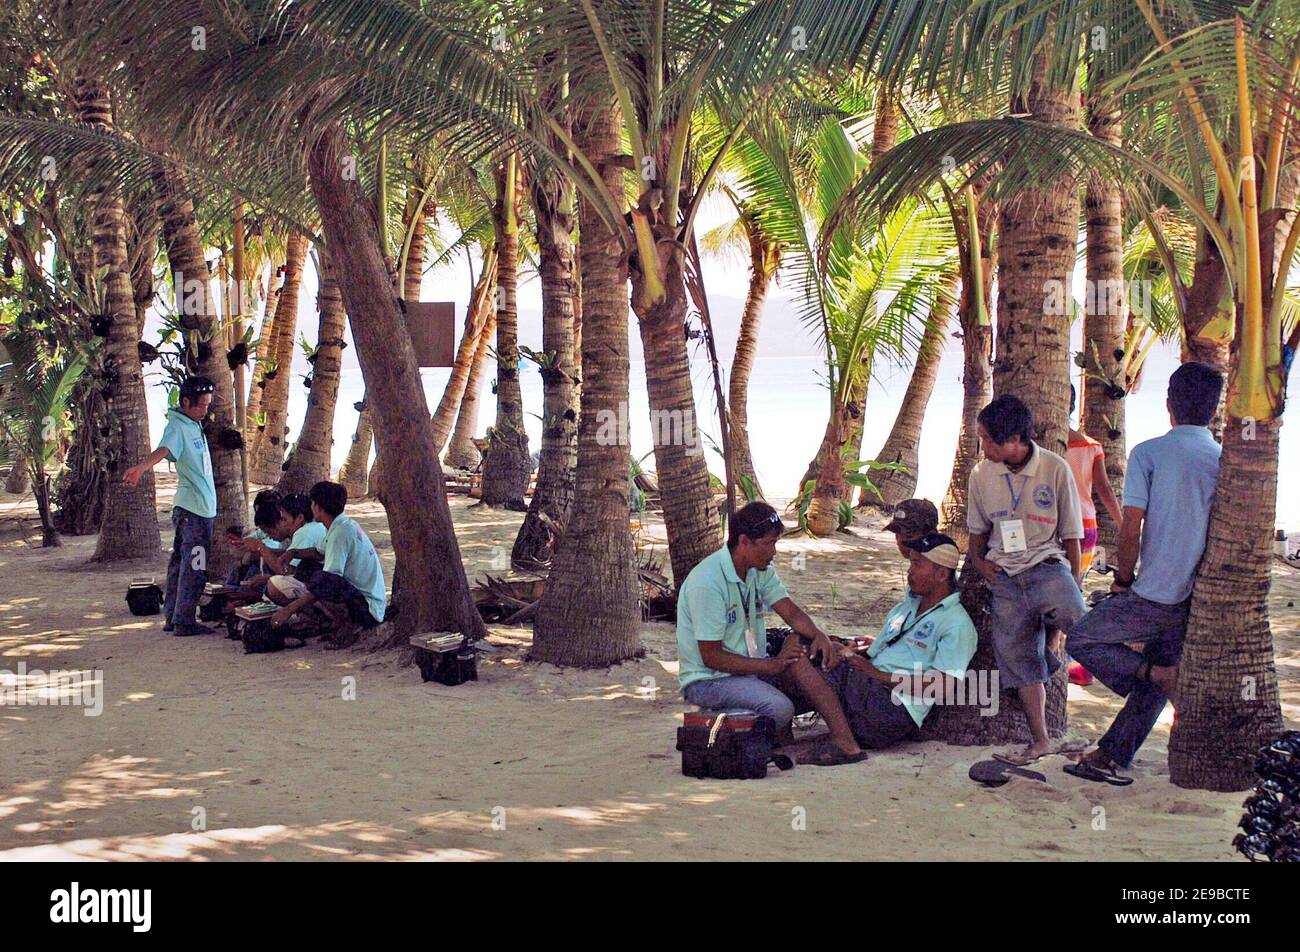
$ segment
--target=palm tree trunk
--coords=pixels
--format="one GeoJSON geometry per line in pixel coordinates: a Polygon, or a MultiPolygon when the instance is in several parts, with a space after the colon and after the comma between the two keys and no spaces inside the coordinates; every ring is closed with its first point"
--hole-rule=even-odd
{"type": "Polygon", "coordinates": [[[269,287],[265,303],[255,358],[254,372],[251,376],[247,398],[245,425],[245,439],[251,449],[259,432],[255,420],[262,409],[264,386],[258,384],[260,375],[272,350],[275,333],[276,310],[279,297],[279,278],[284,266],[283,262],[272,262],[269,287]]]}
{"type": "Polygon", "coordinates": [[[475,285],[467,309],[463,331],[450,377],[433,416],[434,441],[437,452],[441,453],[451,434],[468,387],[475,359],[481,349],[486,354],[486,343],[480,348],[489,313],[492,309],[496,283],[496,263],[495,250],[491,250],[484,256],[483,269],[475,285]]]}
{"type": "Polygon", "coordinates": [[[524,498],[528,490],[531,468],[519,375],[517,292],[519,241],[518,226],[519,196],[522,176],[518,157],[511,157],[496,171],[497,199],[493,212],[497,253],[497,413],[483,466],[482,503],[520,511],[526,511],[524,498]]]}
{"type": "Polygon", "coordinates": [[[314,143],[309,156],[309,175],[330,250],[330,267],[337,274],[362,369],[373,401],[379,458],[383,462],[385,503],[402,588],[393,599],[398,613],[392,625],[394,641],[404,643],[412,633],[432,631],[460,631],[477,640],[486,634],[471,597],[447,501],[442,472],[433,449],[431,427],[414,349],[392,292],[392,282],[381,247],[372,203],[355,180],[344,177],[343,157],[351,151],[342,129],[334,124],[314,143]]]}
{"type": "MultiPolygon", "coordinates": [[[[615,233],[586,199],[579,199],[583,318],[582,389],[574,499],[564,537],[553,557],[545,591],[536,611],[531,660],[596,668],[636,657],[639,651],[638,583],[629,522],[630,454],[624,439],[610,439],[611,420],[616,428],[626,417],[629,392],[627,257],[615,233]]],[[[616,107],[602,104],[598,112],[577,118],[574,132],[580,148],[601,170],[606,188],[618,195],[622,185],[622,171],[611,159],[621,154],[621,124],[616,107]]]]}
{"type": "Polygon", "coordinates": [[[4,485],[4,492],[12,494],[24,494],[30,486],[30,477],[27,465],[27,455],[20,447],[16,452],[15,458],[4,485]]]}
{"type": "Polygon", "coordinates": [[[809,469],[814,471],[811,477],[805,476],[805,485],[809,477],[816,480],[806,519],[808,533],[822,538],[834,532],[838,524],[840,506],[848,492],[843,463],[847,438],[852,426],[854,407],[852,390],[848,402],[836,400],[814,463],[809,469]]]}
{"type": "Polygon", "coordinates": [[[947,328],[957,308],[960,271],[954,267],[940,284],[918,352],[917,360],[901,405],[890,433],[875,459],[882,463],[901,463],[905,470],[867,474],[878,489],[875,493],[863,487],[859,497],[859,507],[871,505],[890,510],[899,502],[912,496],[916,487],[919,468],[919,446],[926,409],[935,385],[947,335],[947,328]]]}
{"type": "Polygon", "coordinates": [[[544,393],[543,425],[537,483],[529,508],[512,547],[512,561],[522,565],[550,563],[556,536],[547,525],[564,526],[573,500],[577,447],[578,378],[574,367],[575,282],[574,216],[572,212],[573,188],[548,174],[534,184],[533,195],[538,243],[543,315],[543,350],[550,361],[542,370],[544,393]]]}
{"type": "MultiPolygon", "coordinates": [[[[1121,495],[1126,469],[1125,402],[1119,368],[1125,346],[1128,312],[1123,265],[1123,210],[1122,189],[1101,174],[1089,174],[1085,196],[1086,232],[1086,276],[1090,293],[1085,295],[1084,340],[1085,371],[1080,396],[1080,430],[1103,444],[1105,472],[1117,496],[1121,495]]],[[[1121,112],[1117,101],[1103,99],[1094,92],[1088,99],[1088,130],[1096,137],[1115,146],[1120,145],[1121,112]]],[[[1104,506],[1097,507],[1099,543],[1113,549],[1117,542],[1118,527],[1104,506]]]]}
{"type": "MultiPolygon", "coordinates": [[[[192,200],[174,171],[161,166],[155,180],[161,197],[162,232],[171,271],[176,278],[177,296],[184,296],[186,307],[180,309],[181,326],[189,333],[211,341],[204,360],[194,362],[192,370],[212,380],[215,388],[209,410],[202,424],[209,445],[217,502],[216,527],[207,556],[207,569],[213,578],[222,578],[238,557],[228,544],[222,527],[244,527],[248,516],[243,484],[242,437],[235,425],[234,382],[226,354],[221,318],[211,293],[210,275],[192,200]],[[192,296],[191,287],[200,291],[197,300],[192,296]]],[[[191,360],[192,350],[187,350],[187,361],[191,360]]]]}
{"type": "Polygon", "coordinates": [[[337,481],[346,487],[350,501],[364,498],[369,492],[368,476],[371,450],[373,443],[373,422],[366,392],[358,416],[358,422],[347,458],[338,473],[337,481]]]}
{"type": "Polygon", "coordinates": [[[1247,790],[1255,784],[1254,754],[1283,730],[1268,607],[1277,488],[1280,421],[1255,421],[1249,426],[1231,419],[1223,432],[1223,451],[1204,553],[1197,572],[1178,683],[1179,705],[1169,741],[1170,781],[1182,787],[1223,791],[1247,790]]]}
{"type": "Polygon", "coordinates": [[[750,480],[758,497],[763,495],[752,459],[747,428],[747,402],[749,381],[754,362],[763,307],[772,278],[779,266],[780,246],[764,238],[756,223],[751,223],[748,232],[750,247],[750,279],[728,385],[728,405],[734,473],[750,480]]]}
{"type": "Polygon", "coordinates": [[[274,485],[281,479],[285,439],[288,433],[287,418],[288,399],[292,378],[292,366],[297,329],[299,287],[308,247],[308,240],[298,232],[291,232],[288,238],[283,282],[278,292],[271,354],[275,363],[274,369],[269,376],[258,368],[264,383],[261,410],[267,422],[258,430],[249,468],[250,481],[262,485],[274,485]]]}
{"type": "MultiPolygon", "coordinates": [[[[110,191],[91,195],[95,267],[107,269],[104,279],[110,328],[103,347],[106,384],[103,392],[108,416],[108,486],[104,517],[94,558],[97,562],[156,556],[161,548],[153,473],[147,471],[135,487],[128,487],[120,480],[125,469],[146,458],[151,451],[144,381],[138,349],[139,329],[126,252],[124,212],[121,197],[110,191]]],[[[113,120],[107,86],[95,80],[78,80],[76,92],[78,119],[98,129],[111,132],[113,120]]]]}
{"type": "Polygon", "coordinates": [[[295,492],[306,493],[315,482],[330,478],[334,419],[347,318],[340,289],[338,268],[327,249],[323,259],[324,268],[319,299],[320,319],[316,352],[311,375],[311,387],[303,426],[277,487],[282,494],[295,492]]]}
{"type": "MultiPolygon", "coordinates": [[[[959,312],[963,349],[963,396],[961,424],[950,482],[940,509],[940,527],[964,549],[968,543],[967,516],[967,492],[970,474],[980,457],[977,415],[991,399],[991,370],[993,327],[991,323],[981,323],[976,291],[971,281],[962,281],[959,312]]],[[[983,202],[977,208],[976,217],[981,259],[973,264],[981,269],[981,285],[983,293],[983,314],[992,315],[992,286],[997,264],[994,236],[999,211],[993,202],[983,202]]]]}
{"type": "Polygon", "coordinates": [[[472,470],[480,464],[481,456],[473,441],[477,434],[478,424],[478,407],[482,386],[481,382],[487,360],[487,353],[496,328],[496,312],[494,307],[488,307],[485,324],[480,332],[477,346],[471,363],[464,394],[461,400],[451,441],[446,456],[447,464],[457,469],[472,470]]]}

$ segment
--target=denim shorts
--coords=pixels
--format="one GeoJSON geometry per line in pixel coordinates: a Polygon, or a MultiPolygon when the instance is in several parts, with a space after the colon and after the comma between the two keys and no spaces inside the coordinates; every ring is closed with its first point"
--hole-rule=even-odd
{"type": "Polygon", "coordinates": [[[1007,689],[1045,682],[1060,665],[1059,659],[1045,650],[1046,625],[1067,632],[1086,611],[1080,590],[1067,562],[1050,558],[1014,576],[999,571],[991,583],[991,636],[1002,689],[1007,689]]]}

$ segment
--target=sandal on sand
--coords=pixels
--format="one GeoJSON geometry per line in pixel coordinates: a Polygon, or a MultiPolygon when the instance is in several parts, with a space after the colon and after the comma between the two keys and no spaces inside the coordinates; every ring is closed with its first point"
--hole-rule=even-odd
{"type": "Polygon", "coordinates": [[[1005,764],[1018,767],[1024,767],[1034,763],[1047,754],[1042,754],[1030,757],[1023,752],[1012,753],[995,753],[992,755],[993,759],[1005,764]]]}
{"type": "Polygon", "coordinates": [[[1133,778],[1119,775],[1115,770],[1107,770],[1096,766],[1085,761],[1081,760],[1077,762],[1065,765],[1063,769],[1067,774],[1094,782],[1111,784],[1117,786],[1126,786],[1133,783],[1133,778]]]}
{"type": "Polygon", "coordinates": [[[803,764],[821,766],[832,766],[852,764],[865,761],[869,758],[865,751],[860,751],[856,754],[847,754],[829,739],[823,739],[817,743],[806,753],[799,755],[798,763],[803,764]]]}

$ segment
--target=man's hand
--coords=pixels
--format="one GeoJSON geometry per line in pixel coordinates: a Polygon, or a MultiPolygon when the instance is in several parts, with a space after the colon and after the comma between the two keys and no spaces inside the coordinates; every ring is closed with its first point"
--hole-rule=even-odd
{"type": "Polygon", "coordinates": [[[798,661],[802,655],[802,645],[797,635],[791,635],[786,638],[778,655],[774,658],[768,659],[770,667],[768,674],[782,674],[798,661]]]}
{"type": "Polygon", "coordinates": [[[991,583],[997,575],[1000,570],[996,564],[987,559],[982,557],[975,558],[974,566],[976,571],[986,582],[991,583]]]}
{"type": "Polygon", "coordinates": [[[276,611],[272,616],[271,620],[274,626],[280,626],[288,623],[293,614],[290,606],[285,606],[276,611]]]}
{"type": "Polygon", "coordinates": [[[840,656],[825,633],[818,631],[811,643],[808,653],[810,660],[817,664],[820,659],[820,664],[823,670],[828,672],[834,669],[840,662],[840,656]]]}
{"type": "Polygon", "coordinates": [[[127,486],[133,488],[137,486],[144,472],[144,466],[141,464],[129,468],[124,472],[122,482],[127,486]]]}

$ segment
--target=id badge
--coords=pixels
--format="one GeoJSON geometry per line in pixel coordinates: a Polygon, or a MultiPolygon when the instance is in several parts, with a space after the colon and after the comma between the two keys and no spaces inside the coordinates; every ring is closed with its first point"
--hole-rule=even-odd
{"type": "Polygon", "coordinates": [[[999,525],[1001,534],[1002,551],[1006,553],[1017,553],[1026,551],[1027,547],[1023,519],[1003,520],[999,525]]]}
{"type": "Polygon", "coordinates": [[[745,637],[748,653],[751,658],[761,657],[758,648],[754,631],[752,627],[747,626],[745,630],[745,637]]]}

